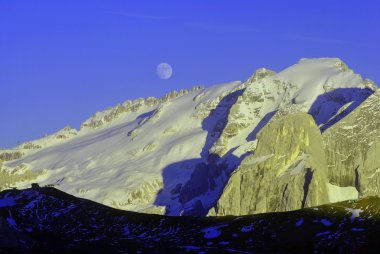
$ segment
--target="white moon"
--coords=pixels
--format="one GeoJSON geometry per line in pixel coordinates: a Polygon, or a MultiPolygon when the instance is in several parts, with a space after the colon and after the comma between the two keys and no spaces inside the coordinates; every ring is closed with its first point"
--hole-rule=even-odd
{"type": "Polygon", "coordinates": [[[169,79],[172,75],[173,71],[171,66],[167,63],[160,63],[156,68],[156,72],[159,78],[164,79],[169,79]]]}

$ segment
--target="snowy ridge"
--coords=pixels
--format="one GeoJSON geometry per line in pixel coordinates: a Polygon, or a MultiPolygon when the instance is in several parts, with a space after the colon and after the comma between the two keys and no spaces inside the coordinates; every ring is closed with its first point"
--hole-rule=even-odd
{"type": "MultiPolygon", "coordinates": [[[[177,98],[153,106],[149,105],[139,106],[137,110],[123,114],[113,121],[104,126],[93,129],[84,128],[78,132],[78,136],[62,144],[56,143],[29,154],[21,159],[5,165],[6,168],[12,168],[20,164],[26,164],[30,170],[45,171],[36,181],[42,184],[59,184],[58,187],[67,192],[75,195],[92,199],[115,207],[132,210],[146,209],[146,202],[153,203],[156,194],[162,186],[161,170],[166,166],[179,160],[199,158],[203,143],[194,143],[193,140],[202,140],[206,133],[201,127],[201,120],[194,116],[202,109],[195,110],[194,105],[204,104],[208,106],[206,110],[210,110],[213,106],[213,101],[222,94],[226,94],[240,86],[242,82],[233,82],[225,84],[214,86],[204,90],[194,91],[177,98]],[[194,98],[201,93],[205,95],[195,103],[194,98]],[[160,111],[156,120],[152,120],[157,109],[160,111]],[[177,119],[174,123],[171,119],[177,119]]],[[[177,176],[179,181],[189,178],[190,170],[184,170],[182,176],[177,176]]],[[[113,110],[108,110],[96,115],[103,118],[113,110]]]]}
{"type": "Polygon", "coordinates": [[[345,65],[340,59],[334,58],[322,58],[318,59],[302,59],[296,64],[288,68],[277,74],[272,71],[264,69],[259,69],[245,84],[246,88],[233,107],[224,134],[210,151],[219,155],[224,155],[229,151],[243,145],[245,142],[254,140],[258,131],[274,116],[276,112],[283,115],[293,112],[307,112],[313,115],[318,125],[322,126],[334,118],[342,107],[355,101],[360,103],[371,94],[376,87],[370,80],[365,80],[358,74],[356,74],[345,65]],[[339,91],[335,94],[328,94],[333,91],[339,91]]]}
{"type": "MultiPolygon", "coordinates": [[[[244,83],[238,81],[214,86],[207,88],[196,87],[188,91],[172,92],[159,99],[152,97],[128,101],[98,113],[83,123],[79,131],[66,128],[54,134],[32,142],[21,145],[14,150],[22,150],[25,155],[19,159],[3,163],[2,170],[10,172],[20,164],[39,175],[31,181],[42,185],[51,184],[68,193],[121,209],[146,212],[177,215],[211,208],[228,180],[229,174],[237,167],[247,154],[253,153],[256,146],[256,135],[275,114],[286,114],[293,111],[309,112],[321,127],[339,120],[339,111],[353,103],[363,101],[376,89],[373,83],[350,70],[342,61],[336,58],[323,58],[319,59],[305,59],[277,74],[269,70],[260,69],[244,83]],[[324,95],[338,90],[336,89],[358,89],[345,91],[337,97],[324,95]],[[197,177],[202,177],[206,182],[199,182],[197,177]],[[25,149],[25,144],[30,144],[31,149],[25,149]],[[207,180],[211,175],[213,180],[207,180]]],[[[31,183],[27,181],[10,182],[11,186],[26,187],[31,183]]]]}

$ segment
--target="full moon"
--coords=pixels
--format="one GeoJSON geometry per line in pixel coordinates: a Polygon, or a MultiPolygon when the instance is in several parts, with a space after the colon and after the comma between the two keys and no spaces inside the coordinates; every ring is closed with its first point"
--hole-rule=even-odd
{"type": "Polygon", "coordinates": [[[167,63],[160,63],[156,68],[156,72],[159,78],[164,79],[169,79],[172,75],[173,71],[171,65],[170,65],[167,63]]]}

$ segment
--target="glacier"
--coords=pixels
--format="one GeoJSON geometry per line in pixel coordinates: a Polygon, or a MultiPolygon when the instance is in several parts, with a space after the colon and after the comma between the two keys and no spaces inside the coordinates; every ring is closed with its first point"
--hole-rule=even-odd
{"type": "MultiPolygon", "coordinates": [[[[277,191],[282,193],[287,181],[297,176],[297,196],[305,196],[305,175],[315,152],[330,151],[319,157],[325,160],[318,168],[321,182],[315,198],[310,204],[301,200],[287,201],[282,197],[272,205],[265,205],[266,209],[256,209],[240,210],[239,214],[289,210],[315,205],[346,200],[380,192],[376,186],[377,176],[372,180],[365,180],[380,167],[380,162],[376,161],[363,170],[363,165],[355,170],[354,165],[340,165],[336,174],[333,169],[335,161],[349,155],[347,149],[339,148],[338,140],[332,140],[336,132],[341,133],[335,128],[371,99],[376,107],[379,93],[375,83],[355,73],[338,58],[319,58],[315,59],[302,59],[294,65],[278,73],[264,68],[257,70],[246,82],[236,81],[205,88],[198,86],[191,89],[171,92],[160,98],[149,97],[128,101],[95,114],[83,123],[78,131],[68,126],[56,133],[20,145],[10,150],[0,150],[0,154],[8,154],[0,164],[1,183],[0,188],[25,188],[33,182],[54,187],[70,194],[98,202],[119,209],[149,213],[173,215],[222,215],[235,214],[227,208],[235,198],[239,203],[250,202],[242,197],[225,195],[228,186],[239,184],[240,179],[231,180],[244,165],[246,171],[271,161],[273,169],[283,155],[284,172],[289,172],[289,179],[282,178],[283,185],[277,191]],[[317,146],[310,155],[310,149],[299,151],[290,160],[277,149],[282,144],[271,143],[263,150],[263,140],[257,139],[263,132],[281,135],[268,129],[274,121],[302,113],[311,116],[313,137],[318,136],[317,146]],[[341,157],[336,158],[331,149],[333,145],[342,150],[341,157]],[[220,199],[229,196],[227,201],[220,199]],[[254,154],[259,147],[260,153],[254,154]]],[[[380,145],[378,122],[374,122],[370,141],[380,145]]],[[[348,134],[354,123],[350,122],[338,128],[348,134]]],[[[277,173],[260,184],[269,185],[273,179],[283,177],[277,173]]],[[[294,118],[287,128],[296,128],[300,123],[294,118]]],[[[262,180],[254,175],[250,180],[253,185],[262,180]]],[[[241,189],[239,193],[251,193],[241,189]]],[[[300,146],[296,142],[290,146],[300,146]]],[[[301,146],[308,146],[306,141],[301,146]]]]}

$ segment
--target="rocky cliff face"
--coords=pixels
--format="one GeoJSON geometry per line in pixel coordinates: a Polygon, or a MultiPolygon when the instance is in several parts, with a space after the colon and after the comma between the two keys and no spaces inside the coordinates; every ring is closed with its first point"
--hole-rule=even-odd
{"type": "Polygon", "coordinates": [[[24,187],[35,181],[43,185],[54,185],[65,192],[102,203],[116,208],[151,213],[164,213],[170,215],[245,214],[293,210],[316,205],[379,194],[380,169],[379,144],[379,124],[380,95],[374,83],[349,69],[347,65],[337,58],[317,59],[302,59],[296,64],[278,73],[267,69],[259,69],[244,83],[238,81],[205,88],[198,86],[191,89],[171,92],[162,97],[130,100],[96,114],[83,123],[79,131],[68,127],[41,139],[25,143],[14,149],[0,152],[0,159],[4,160],[0,173],[4,176],[0,188],[24,187]]]}
{"type": "MultiPolygon", "coordinates": [[[[306,85],[290,79],[277,79],[285,72],[295,71],[286,70],[278,75],[271,73],[269,78],[262,77],[246,88],[243,94],[235,105],[235,115],[230,116],[228,125],[235,126],[234,136],[225,131],[221,144],[233,143],[234,138],[240,136],[239,140],[253,140],[257,138],[257,149],[252,148],[251,155],[247,156],[232,174],[216,205],[209,211],[209,215],[247,214],[294,210],[300,208],[377,194],[379,184],[377,175],[380,164],[374,154],[378,137],[377,113],[379,105],[378,96],[373,92],[377,89],[370,80],[362,80],[359,86],[349,87],[342,85],[334,88],[338,76],[353,73],[342,61],[335,61],[339,73],[321,82],[323,91],[317,96],[305,94],[305,86],[310,86],[310,79],[306,85]],[[252,121],[245,121],[245,126],[237,124],[236,111],[242,112],[241,101],[251,108],[248,119],[256,119],[252,121]],[[247,136],[243,129],[250,125],[255,129],[247,136]],[[311,101],[309,97],[314,97],[311,101]]],[[[344,80],[348,83],[358,77],[353,75],[351,80],[344,80]]],[[[307,90],[318,89],[317,84],[307,90]]]]}
{"type": "Polygon", "coordinates": [[[275,116],[268,125],[264,127],[258,135],[257,147],[253,154],[246,157],[238,168],[234,171],[217,204],[215,211],[217,215],[226,215],[230,214],[239,215],[291,210],[328,202],[327,190],[326,159],[324,152],[321,134],[312,117],[304,112],[282,116],[275,116]]]}
{"type": "Polygon", "coordinates": [[[380,190],[380,132],[380,96],[379,91],[370,96],[358,107],[323,133],[323,138],[325,147],[328,169],[328,173],[330,182],[336,185],[343,187],[351,186],[356,188],[360,197],[378,194],[380,190]]]}
{"type": "Polygon", "coordinates": [[[344,112],[349,106],[355,103],[354,99],[343,105],[337,113],[318,129],[311,115],[305,113],[276,115],[262,130],[259,134],[257,148],[252,155],[247,157],[232,175],[216,205],[209,213],[210,215],[247,214],[293,210],[315,205],[324,204],[339,200],[354,199],[379,194],[379,188],[380,158],[374,154],[379,154],[380,122],[379,117],[380,103],[379,90],[375,93],[365,90],[359,90],[359,97],[368,93],[356,108],[348,112],[344,112]],[[327,124],[335,118],[340,119],[332,125],[327,124]]]}

